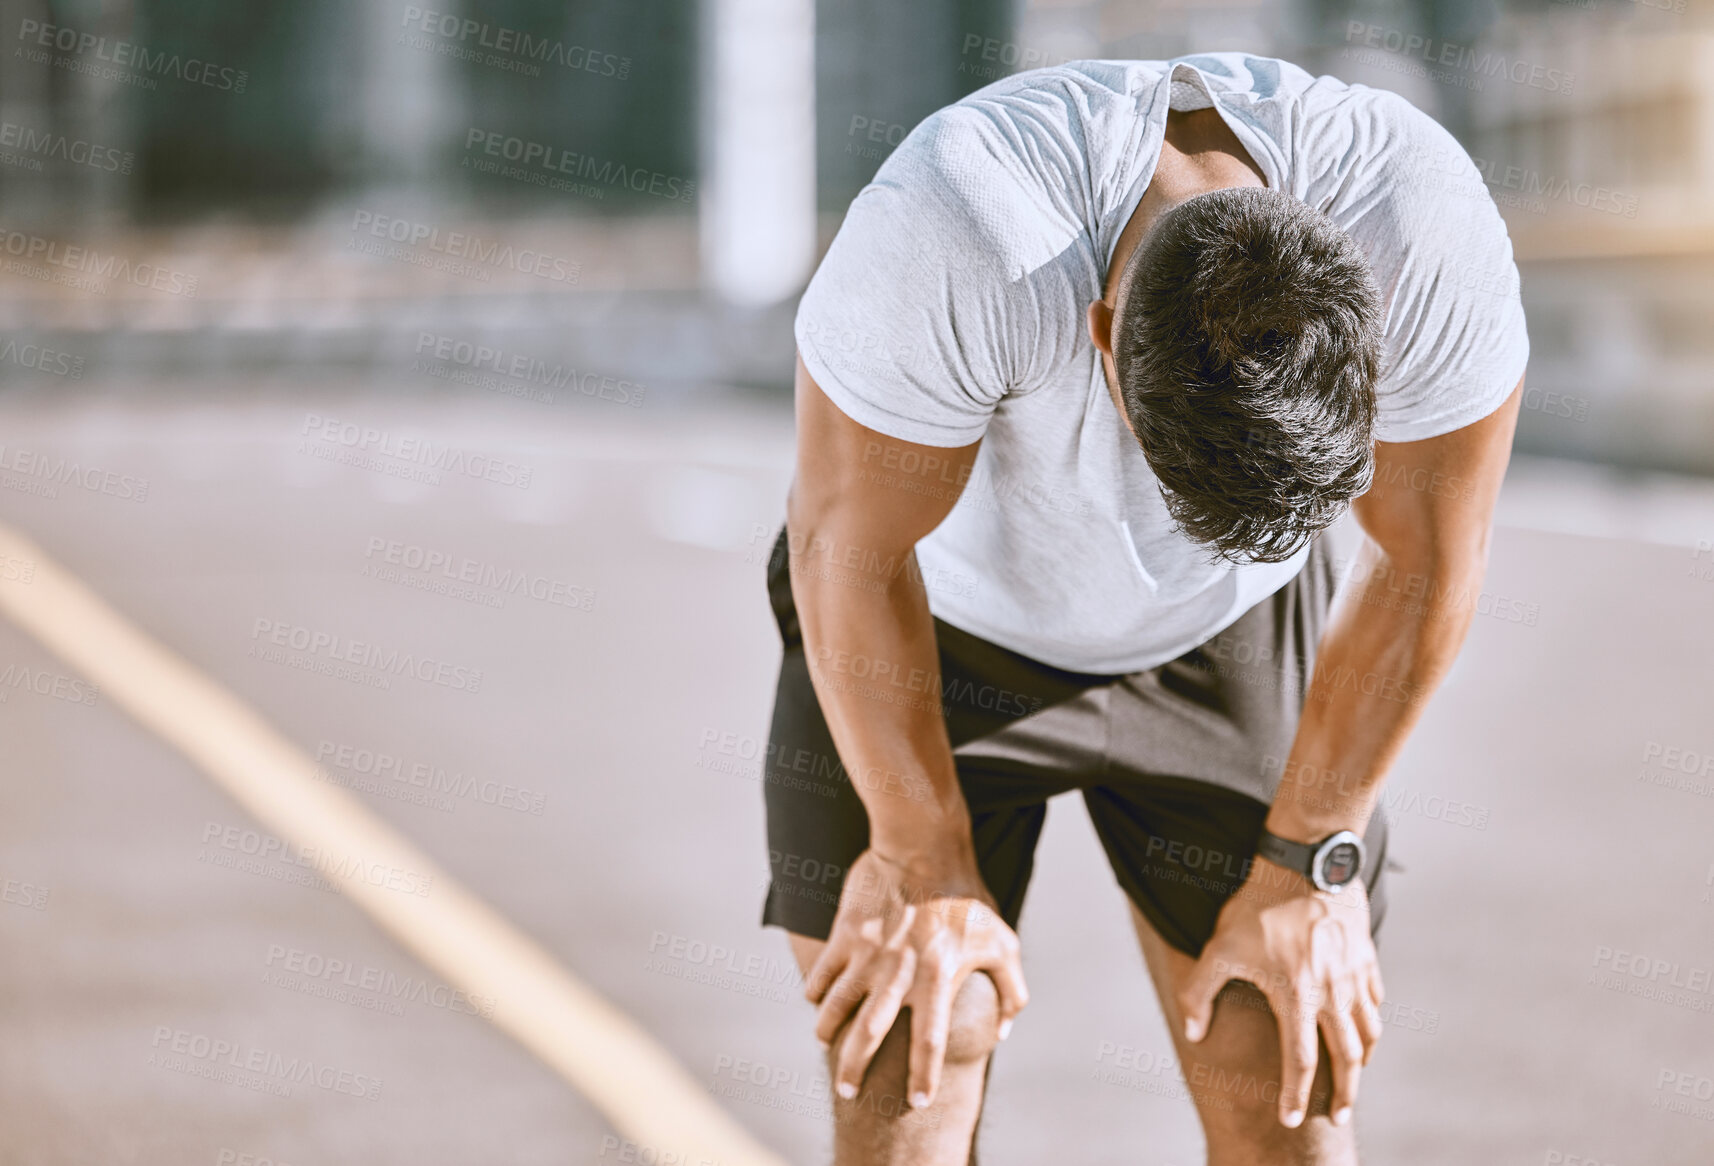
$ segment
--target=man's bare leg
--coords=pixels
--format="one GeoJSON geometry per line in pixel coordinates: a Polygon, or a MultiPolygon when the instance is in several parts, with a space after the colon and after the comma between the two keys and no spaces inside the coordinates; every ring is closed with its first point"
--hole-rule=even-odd
{"type": "Polygon", "coordinates": [[[1358,1166],[1354,1125],[1334,1126],[1328,1115],[1332,1089],[1326,1049],[1322,1045],[1307,1117],[1297,1130],[1280,1124],[1278,1098],[1281,1064],[1278,1023],[1261,991],[1242,981],[1229,982],[1217,998],[1210,1030],[1197,1045],[1183,1039],[1183,1019],[1176,1005],[1177,990],[1197,961],[1168,945],[1132,904],[1131,911],[1144,956],[1172,1036],[1178,1058],[1205,1132],[1209,1166],[1358,1166]]]}
{"type": "MultiPolygon", "coordinates": [[[[856,1099],[848,1101],[831,1096],[835,1125],[835,1166],[974,1166],[973,1138],[981,1108],[987,1068],[998,1025],[998,995],[988,975],[975,972],[965,982],[954,1001],[951,1027],[940,1088],[935,1103],[922,1111],[911,1110],[905,1101],[908,1071],[910,1010],[905,1008],[877,1051],[856,1099]]],[[[793,934],[788,936],[801,974],[808,976],[825,942],[793,934]]],[[[830,1076],[848,1027],[837,1034],[827,1057],[830,1076]]]]}

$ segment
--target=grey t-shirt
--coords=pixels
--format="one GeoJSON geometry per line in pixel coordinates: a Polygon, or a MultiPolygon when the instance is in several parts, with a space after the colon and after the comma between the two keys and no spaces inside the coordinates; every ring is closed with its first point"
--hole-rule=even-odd
{"type": "MultiPolygon", "coordinates": [[[[1387,307],[1377,438],[1394,443],[1441,435],[1487,416],[1509,396],[1527,363],[1528,344],[1509,236],[1477,169],[1448,132],[1396,94],[1311,75],[1283,61],[1225,52],[1164,61],[1085,61],[1013,75],[930,116],[910,133],[857,198],[800,303],[794,328],[802,361],[828,397],[853,420],[890,437],[943,448],[984,442],[956,507],[917,547],[926,579],[962,579],[960,587],[929,587],[930,610],[952,625],[1056,667],[1116,674],[1154,667],[1207,640],[1298,572],[1307,550],[1285,563],[1235,565],[1217,560],[1174,526],[1149,465],[1111,400],[1084,318],[1088,303],[1100,298],[1114,244],[1153,176],[1169,108],[1216,107],[1263,173],[1266,183],[1328,214],[1365,252],[1387,307]]],[[[905,490],[950,489],[941,473],[877,452],[863,471],[905,490]]]]}

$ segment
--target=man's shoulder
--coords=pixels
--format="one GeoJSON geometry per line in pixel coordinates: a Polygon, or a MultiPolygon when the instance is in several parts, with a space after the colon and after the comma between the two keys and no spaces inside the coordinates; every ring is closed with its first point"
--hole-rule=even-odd
{"type": "Polygon", "coordinates": [[[1161,60],[1079,59],[1019,71],[990,83],[945,107],[942,111],[1035,94],[1058,95],[1077,93],[1089,99],[1129,100],[1157,85],[1169,62],[1161,60]]]}
{"type": "Polygon", "coordinates": [[[1112,169],[1138,118],[1137,91],[1151,83],[1147,62],[1088,61],[1030,70],[995,82],[929,115],[909,132],[854,203],[847,220],[853,231],[888,235],[889,243],[908,242],[917,258],[941,258],[956,268],[980,267],[1006,282],[1055,258],[1071,239],[1091,234],[1104,210],[1098,177],[1112,169]]]}
{"type": "Polygon", "coordinates": [[[1161,61],[1076,61],[1019,72],[984,86],[925,117],[905,138],[876,175],[879,183],[907,171],[927,176],[962,173],[984,167],[1018,173],[1016,162],[1028,159],[1030,145],[1054,140],[1086,159],[1091,132],[1118,117],[1136,116],[1138,96],[1159,82],[1161,61]]]}
{"type": "Polygon", "coordinates": [[[1499,220],[1480,170],[1457,138],[1428,113],[1397,92],[1319,76],[1300,99],[1293,163],[1301,184],[1297,193],[1350,230],[1364,220],[1370,233],[1384,224],[1400,244],[1473,230],[1490,231],[1499,220]]]}

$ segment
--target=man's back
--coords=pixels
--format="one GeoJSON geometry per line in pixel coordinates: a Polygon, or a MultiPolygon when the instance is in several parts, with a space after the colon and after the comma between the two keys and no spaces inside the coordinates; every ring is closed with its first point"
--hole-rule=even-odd
{"type": "MultiPolygon", "coordinates": [[[[1153,667],[1204,641],[1297,573],[1304,559],[1236,566],[1211,555],[1175,528],[1154,473],[1109,397],[1083,318],[1084,305],[1100,297],[1115,243],[1153,175],[1170,109],[1216,108],[1270,186],[1324,213],[1364,251],[1387,307],[1383,377],[1376,387],[1378,440],[1413,441],[1449,432],[1490,413],[1517,382],[1528,354],[1509,240],[1478,173],[1453,138],[1401,98],[1244,54],[1211,54],[1170,62],[1079,62],[1009,77],[928,118],[903,142],[856,201],[799,309],[796,338],[807,369],[839,409],[878,433],[931,446],[983,445],[956,508],[918,547],[933,613],[946,622],[1044,662],[1075,671],[1117,673],[1153,667]]],[[[868,471],[907,490],[949,489],[920,468],[889,464],[879,452],[868,471]]]]}

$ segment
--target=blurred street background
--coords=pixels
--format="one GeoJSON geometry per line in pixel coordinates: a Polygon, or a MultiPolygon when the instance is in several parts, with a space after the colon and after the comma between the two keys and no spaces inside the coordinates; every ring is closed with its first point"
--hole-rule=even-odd
{"type": "MultiPolygon", "coordinates": [[[[828,1160],[828,1087],[784,936],[757,925],[767,868],[759,775],[779,650],[762,583],[794,456],[790,394],[794,303],[850,201],[920,118],[1003,75],[1069,60],[1243,49],[1402,94],[1447,125],[1475,158],[1511,231],[1533,346],[1482,616],[1392,779],[1385,802],[1402,864],[1382,942],[1389,1029],[1357,1114],[1366,1162],[1661,1166],[1714,1162],[1714,201],[1714,0],[1230,0],[666,0],[294,1],[0,0],[0,520],[272,724],[350,792],[655,1038],[708,1097],[790,1163],[828,1160]],[[476,684],[397,675],[337,676],[279,645],[320,636],[428,658],[476,684]]],[[[663,1163],[362,913],[267,845],[268,829],[26,630],[0,619],[0,1164],[663,1163]],[[217,1044],[325,1066],[374,1090],[211,1076],[185,1050],[217,1044]]],[[[1021,928],[1033,1002],[997,1059],[980,1143],[986,1164],[1198,1164],[1202,1142],[1116,888],[1078,802],[1055,802],[1021,928]]],[[[0,557],[0,584],[28,585],[37,564],[0,557]]]]}

